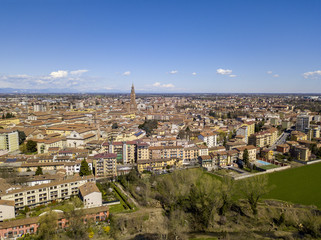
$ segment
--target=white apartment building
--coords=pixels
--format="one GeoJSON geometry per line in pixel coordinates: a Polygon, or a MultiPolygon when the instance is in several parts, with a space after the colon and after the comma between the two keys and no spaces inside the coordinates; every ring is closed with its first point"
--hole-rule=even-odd
{"type": "Polygon", "coordinates": [[[203,132],[198,136],[198,140],[199,139],[206,143],[207,147],[211,148],[212,147],[216,146],[217,144],[217,134],[213,132],[203,132]]]}

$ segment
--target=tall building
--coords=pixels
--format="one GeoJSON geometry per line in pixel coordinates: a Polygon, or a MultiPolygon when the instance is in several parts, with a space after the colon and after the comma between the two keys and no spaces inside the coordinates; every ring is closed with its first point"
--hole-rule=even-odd
{"type": "Polygon", "coordinates": [[[19,140],[18,131],[0,129],[0,150],[7,150],[8,152],[12,152],[18,150],[19,148],[19,140]]]}
{"type": "Polygon", "coordinates": [[[134,86],[134,84],[132,84],[131,92],[130,97],[130,112],[135,112],[137,110],[136,97],[134,86]]]}
{"type": "Polygon", "coordinates": [[[297,131],[306,132],[306,131],[310,126],[310,116],[305,114],[304,115],[302,114],[297,117],[296,125],[296,129],[297,131]]]}

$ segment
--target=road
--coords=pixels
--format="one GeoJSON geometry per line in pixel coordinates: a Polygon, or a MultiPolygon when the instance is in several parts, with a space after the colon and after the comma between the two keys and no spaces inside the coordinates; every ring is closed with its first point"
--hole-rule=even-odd
{"type": "Polygon", "coordinates": [[[285,132],[283,132],[277,140],[269,149],[271,149],[271,150],[275,149],[277,145],[283,144],[285,143],[287,139],[290,134],[291,133],[285,132]]]}

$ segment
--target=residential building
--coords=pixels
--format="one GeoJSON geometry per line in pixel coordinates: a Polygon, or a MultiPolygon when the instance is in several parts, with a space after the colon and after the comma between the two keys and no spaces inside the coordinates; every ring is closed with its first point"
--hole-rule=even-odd
{"type": "Polygon", "coordinates": [[[78,195],[79,187],[88,182],[95,181],[94,176],[90,175],[92,176],[80,177],[78,176],[58,181],[54,181],[47,184],[38,185],[30,187],[25,187],[20,189],[16,189],[9,191],[4,192],[0,194],[1,200],[7,200],[14,201],[16,210],[21,210],[26,207],[34,207],[52,202],[53,200],[58,201],[70,198],[73,195],[78,195]]]}
{"type": "Polygon", "coordinates": [[[79,192],[81,200],[82,199],[85,208],[89,208],[102,206],[102,194],[97,187],[95,182],[88,182],[79,187],[79,192]]]}
{"type": "Polygon", "coordinates": [[[2,221],[6,220],[15,218],[15,202],[11,200],[0,200],[0,222],[4,222],[2,221]]]}
{"type": "Polygon", "coordinates": [[[0,130],[0,150],[5,150],[9,152],[13,152],[14,151],[19,150],[19,136],[18,131],[13,130],[1,129],[0,130]]]}
{"type": "Polygon", "coordinates": [[[94,156],[93,161],[94,171],[94,175],[98,177],[106,177],[113,178],[117,176],[117,162],[116,157],[117,159],[117,154],[113,153],[102,153],[94,156]]]}
{"type": "Polygon", "coordinates": [[[297,115],[296,128],[297,131],[306,132],[306,131],[310,126],[310,116],[306,114],[302,114],[298,116],[297,115]]]}
{"type": "Polygon", "coordinates": [[[207,147],[213,147],[217,145],[217,133],[213,132],[201,132],[199,136],[198,135],[198,139],[199,139],[206,143],[207,147]]]}

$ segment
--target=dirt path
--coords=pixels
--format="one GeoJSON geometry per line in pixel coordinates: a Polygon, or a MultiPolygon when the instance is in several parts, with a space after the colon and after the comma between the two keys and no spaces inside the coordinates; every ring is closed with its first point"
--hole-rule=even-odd
{"type": "Polygon", "coordinates": [[[139,208],[140,206],[136,200],[130,195],[132,194],[130,194],[126,191],[125,191],[121,185],[122,184],[120,184],[116,182],[114,184],[118,187],[125,196],[127,196],[127,197],[131,202],[135,204],[136,208],[139,208]]]}

